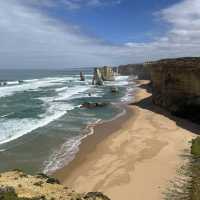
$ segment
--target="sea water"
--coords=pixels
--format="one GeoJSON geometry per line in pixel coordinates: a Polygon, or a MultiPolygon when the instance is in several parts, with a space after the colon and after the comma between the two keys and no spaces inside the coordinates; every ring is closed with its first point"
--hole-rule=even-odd
{"type": "Polygon", "coordinates": [[[81,82],[79,75],[80,69],[52,71],[48,70],[0,70],[0,80],[5,80],[8,84],[4,86],[0,86],[0,171],[3,171],[17,168],[25,170],[30,173],[43,172],[50,173],[62,167],[72,160],[77,152],[82,139],[91,134],[91,130],[87,129],[89,124],[97,123],[103,120],[109,120],[123,112],[122,108],[117,106],[117,103],[129,101],[129,92],[135,89],[135,84],[129,81],[128,76],[117,76],[115,81],[105,82],[104,86],[92,86],[92,69],[81,69],[85,73],[86,81],[81,82]],[[109,106],[93,109],[82,108],[81,103],[88,102],[111,102],[109,106]],[[112,85],[118,87],[120,93],[114,94],[110,93],[112,85]],[[20,84],[18,80],[24,80],[20,84]]]}

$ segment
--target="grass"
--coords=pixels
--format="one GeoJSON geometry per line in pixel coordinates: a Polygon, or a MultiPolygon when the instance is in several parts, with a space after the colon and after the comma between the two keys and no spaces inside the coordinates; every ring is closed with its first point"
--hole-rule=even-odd
{"type": "Polygon", "coordinates": [[[165,194],[165,200],[200,200],[200,137],[196,137],[196,138],[192,140],[191,151],[189,155],[185,155],[189,162],[188,161],[187,165],[181,167],[178,171],[178,175],[176,179],[171,182],[170,186],[164,194],[165,194]]]}

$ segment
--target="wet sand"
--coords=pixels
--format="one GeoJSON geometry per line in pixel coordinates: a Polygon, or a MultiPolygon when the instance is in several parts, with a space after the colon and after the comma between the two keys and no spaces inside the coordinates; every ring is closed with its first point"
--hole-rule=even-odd
{"type": "Polygon", "coordinates": [[[194,132],[198,132],[200,130],[198,126],[185,120],[180,119],[173,117],[169,114],[151,103],[151,94],[146,86],[147,81],[139,81],[138,84],[141,85],[137,92],[132,105],[125,106],[126,114],[113,121],[101,124],[94,127],[94,134],[86,138],[80,146],[80,151],[72,162],[62,169],[57,171],[54,175],[61,180],[64,185],[74,188],[77,192],[99,191],[103,192],[113,200],[121,200],[125,199],[144,200],[148,199],[155,200],[159,200],[164,198],[163,193],[170,186],[169,182],[175,178],[176,172],[187,160],[184,155],[191,150],[189,141],[195,136],[194,132]]]}

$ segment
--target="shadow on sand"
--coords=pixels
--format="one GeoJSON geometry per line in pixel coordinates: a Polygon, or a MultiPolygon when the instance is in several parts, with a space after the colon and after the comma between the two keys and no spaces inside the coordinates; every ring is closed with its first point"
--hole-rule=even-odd
{"type": "MultiPolygon", "coordinates": [[[[152,96],[149,97],[144,99],[143,99],[137,102],[131,103],[130,105],[138,106],[138,107],[163,115],[168,118],[174,121],[175,121],[178,126],[194,133],[200,135],[200,125],[194,123],[186,119],[181,118],[174,116],[169,112],[162,108],[153,104],[152,100],[152,96]]],[[[146,90],[147,92],[152,93],[152,90],[151,83],[147,83],[149,84],[144,84],[140,85],[140,88],[142,88],[146,90]]]]}

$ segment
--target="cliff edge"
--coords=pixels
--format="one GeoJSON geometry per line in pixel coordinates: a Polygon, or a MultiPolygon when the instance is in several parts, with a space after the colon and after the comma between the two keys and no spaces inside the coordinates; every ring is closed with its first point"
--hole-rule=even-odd
{"type": "Polygon", "coordinates": [[[12,170],[14,171],[10,171],[0,174],[0,199],[3,200],[110,200],[110,199],[101,193],[97,192],[90,192],[86,194],[81,194],[76,192],[70,188],[62,186],[57,179],[50,177],[44,174],[39,174],[34,176],[30,175],[18,170],[12,170]]]}
{"type": "Polygon", "coordinates": [[[200,122],[200,57],[186,57],[188,58],[165,59],[154,62],[150,62],[145,65],[149,67],[152,82],[153,90],[153,101],[154,103],[163,107],[167,109],[177,116],[190,118],[193,121],[200,122]]]}

